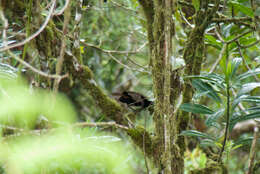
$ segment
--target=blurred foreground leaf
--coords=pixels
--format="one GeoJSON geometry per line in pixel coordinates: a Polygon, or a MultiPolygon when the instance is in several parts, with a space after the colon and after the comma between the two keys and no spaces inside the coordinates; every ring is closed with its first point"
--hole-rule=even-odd
{"type": "Polygon", "coordinates": [[[44,116],[50,121],[61,121],[65,123],[71,123],[76,121],[76,116],[72,105],[65,96],[47,91],[31,89],[27,87],[24,82],[20,78],[16,79],[4,79],[0,78],[0,124],[6,124],[13,125],[18,127],[27,128],[32,128],[39,116],[44,116]]]}
{"type": "Polygon", "coordinates": [[[47,134],[43,136],[27,137],[21,137],[15,140],[0,144],[0,161],[5,167],[7,174],[19,174],[23,173],[30,174],[42,173],[49,174],[57,173],[61,174],[70,173],[121,173],[128,174],[132,173],[129,163],[131,151],[127,150],[117,138],[117,142],[112,136],[101,136],[89,131],[87,132],[72,132],[72,130],[63,128],[47,134]]]}

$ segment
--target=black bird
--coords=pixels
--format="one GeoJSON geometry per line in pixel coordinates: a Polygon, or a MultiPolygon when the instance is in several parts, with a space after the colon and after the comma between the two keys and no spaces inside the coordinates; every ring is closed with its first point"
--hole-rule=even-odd
{"type": "Polygon", "coordinates": [[[139,93],[130,91],[124,91],[120,96],[118,100],[123,103],[125,103],[129,106],[134,106],[141,107],[142,109],[146,108],[152,104],[153,104],[153,102],[148,100],[146,97],[139,93]]]}

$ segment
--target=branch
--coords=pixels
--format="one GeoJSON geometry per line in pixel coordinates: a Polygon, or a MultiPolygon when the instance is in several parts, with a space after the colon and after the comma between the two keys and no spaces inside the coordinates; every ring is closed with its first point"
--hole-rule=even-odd
{"type": "Polygon", "coordinates": [[[84,42],[85,41],[80,41],[81,44],[87,47],[91,47],[101,51],[105,53],[106,53],[110,54],[108,53],[121,54],[135,54],[140,52],[142,48],[143,49],[146,45],[148,43],[146,43],[136,50],[132,51],[125,51],[111,50],[107,50],[100,47],[99,46],[84,42]]]}
{"type": "Polygon", "coordinates": [[[93,127],[106,126],[119,128],[124,130],[128,130],[129,128],[125,126],[118,124],[115,122],[105,122],[91,123],[85,122],[82,122],[74,124],[74,126],[81,127],[93,127]]]}
{"type": "MultiPolygon", "coordinates": [[[[245,58],[241,50],[240,46],[239,41],[236,41],[236,45],[237,43],[239,53],[243,61],[243,62],[248,70],[248,71],[252,71],[248,64],[247,63],[245,58]]],[[[256,74],[253,74],[254,77],[257,82],[259,82],[259,79],[256,74]]]]}
{"type": "MultiPolygon", "coordinates": [[[[61,37],[62,42],[61,44],[60,55],[57,61],[56,68],[56,75],[58,75],[62,72],[62,68],[64,60],[65,51],[66,47],[66,34],[68,33],[67,29],[68,30],[69,21],[71,16],[70,10],[70,0],[67,0],[66,3],[68,2],[68,4],[64,6],[67,7],[68,7],[65,12],[64,15],[63,32],[62,39],[61,37]]],[[[53,89],[57,92],[59,87],[60,79],[55,79],[53,89]]]]}
{"type": "MultiPolygon", "coordinates": [[[[236,17],[234,18],[214,18],[213,17],[212,22],[220,23],[221,22],[227,23],[228,22],[232,22],[236,23],[239,22],[243,22],[247,21],[252,22],[253,20],[253,18],[251,17],[236,17]]],[[[255,16],[256,20],[260,20],[260,16],[256,16],[256,18],[255,16]]]]}
{"type": "MultiPolygon", "coordinates": [[[[65,64],[68,70],[74,79],[80,82],[81,85],[86,89],[89,94],[94,100],[96,104],[101,110],[104,115],[109,119],[115,121],[115,123],[107,123],[109,124],[117,126],[122,129],[126,130],[129,136],[131,137],[135,144],[139,146],[142,151],[143,147],[143,136],[144,134],[146,139],[145,142],[145,147],[147,155],[152,155],[153,151],[152,147],[151,138],[148,132],[143,128],[135,127],[137,128],[128,128],[128,125],[132,123],[129,121],[133,119],[137,116],[135,114],[122,107],[118,102],[111,98],[106,94],[104,92],[97,84],[94,79],[93,73],[87,66],[81,65],[79,63],[75,57],[65,59],[65,64]]],[[[86,123],[81,123],[84,125],[91,125],[86,123]]]]}
{"type": "Polygon", "coordinates": [[[110,53],[107,54],[115,61],[119,64],[128,69],[132,71],[138,71],[142,73],[149,73],[150,75],[150,72],[148,71],[143,71],[138,69],[130,68],[130,67],[126,65],[121,62],[110,53]]]}
{"type": "Polygon", "coordinates": [[[250,30],[246,32],[241,34],[234,38],[228,41],[225,42],[228,44],[229,44],[236,41],[237,40],[246,35],[254,31],[252,30],[250,30]]]}
{"type": "Polygon", "coordinates": [[[259,128],[256,126],[254,129],[254,138],[252,142],[250,153],[249,169],[248,170],[247,174],[252,174],[253,171],[254,161],[256,153],[256,149],[257,145],[256,147],[257,141],[258,135],[257,135],[259,131],[259,128]]]}
{"type": "Polygon", "coordinates": [[[138,11],[137,11],[125,6],[124,5],[119,3],[112,0],[110,0],[110,1],[113,5],[124,9],[132,12],[138,13],[138,11]]]}
{"type": "MultiPolygon", "coordinates": [[[[7,48],[7,53],[13,58],[34,72],[40,75],[48,78],[52,78],[60,80],[68,76],[68,74],[62,75],[64,76],[56,75],[50,75],[35,68],[23,60],[18,57],[18,56],[13,53],[8,49],[7,48]]],[[[8,28],[8,22],[4,15],[1,6],[0,9],[0,17],[4,24],[3,35],[3,45],[4,45],[3,49],[8,47],[6,43],[7,41],[6,31],[8,28]]],[[[54,3],[53,4],[54,6],[54,3]]]]}
{"type": "Polygon", "coordinates": [[[40,75],[48,78],[57,79],[61,80],[62,79],[68,77],[68,74],[62,75],[62,76],[54,74],[56,75],[54,75],[48,74],[35,68],[28,63],[21,59],[16,55],[9,50],[6,52],[13,58],[22,64],[26,67],[33,71],[34,72],[40,75]]]}
{"type": "Polygon", "coordinates": [[[225,42],[222,48],[218,58],[214,64],[213,65],[209,72],[209,73],[213,73],[214,72],[216,68],[223,56],[226,50],[227,46],[227,45],[225,42]]]}
{"type": "Polygon", "coordinates": [[[53,14],[56,3],[56,0],[52,0],[52,5],[50,9],[49,13],[46,18],[45,21],[38,31],[34,33],[34,34],[22,41],[18,43],[7,45],[1,48],[0,47],[0,52],[4,51],[17,47],[21,46],[27,43],[36,37],[44,30],[48,23],[51,18],[52,14],[53,14]]]}
{"type": "Polygon", "coordinates": [[[58,16],[62,14],[63,14],[63,13],[65,10],[65,8],[66,10],[69,5],[70,1],[71,0],[66,0],[65,4],[61,10],[57,12],[56,12],[52,15],[58,16]]]}

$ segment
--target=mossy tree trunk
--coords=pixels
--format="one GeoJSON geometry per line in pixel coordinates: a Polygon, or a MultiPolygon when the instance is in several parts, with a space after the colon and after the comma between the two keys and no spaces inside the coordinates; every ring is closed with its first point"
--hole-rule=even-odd
{"type": "Polygon", "coordinates": [[[180,86],[179,76],[178,71],[171,71],[172,64],[171,60],[172,56],[172,45],[173,47],[172,38],[174,34],[174,22],[172,16],[174,13],[176,1],[172,0],[159,0],[149,1],[139,0],[139,1],[143,8],[144,13],[147,19],[147,23],[148,39],[150,43],[150,52],[152,69],[153,79],[153,88],[155,99],[155,108],[153,117],[155,125],[155,129],[156,137],[153,143],[156,148],[153,155],[154,161],[160,172],[167,173],[177,173],[175,174],[183,173],[183,166],[181,165],[183,160],[175,143],[177,139],[177,126],[174,120],[176,116],[175,107],[175,101],[180,97],[180,91],[173,91],[174,86],[180,86]],[[170,82],[175,80],[175,84],[170,82]]]}
{"type": "MultiPolygon", "coordinates": [[[[171,57],[174,44],[172,41],[172,37],[174,33],[174,22],[172,19],[172,15],[174,15],[175,6],[177,2],[173,0],[156,0],[152,1],[148,0],[139,0],[147,20],[148,39],[150,44],[150,53],[153,76],[155,103],[155,111],[153,116],[156,128],[156,138],[153,145],[157,148],[153,156],[156,164],[160,171],[164,173],[184,173],[184,151],[186,147],[184,137],[179,137],[178,135],[181,131],[186,130],[190,119],[190,113],[178,111],[178,100],[183,98],[183,103],[187,103],[191,101],[193,95],[191,86],[189,81],[186,79],[182,90],[180,90],[181,85],[180,80],[180,71],[171,71],[171,57]]],[[[183,56],[186,64],[184,71],[184,75],[192,75],[199,74],[204,54],[204,33],[212,18],[218,9],[220,0],[215,0],[215,7],[211,9],[208,8],[209,1],[200,0],[200,7],[195,16],[195,27],[192,29],[186,42],[183,56]]]]}

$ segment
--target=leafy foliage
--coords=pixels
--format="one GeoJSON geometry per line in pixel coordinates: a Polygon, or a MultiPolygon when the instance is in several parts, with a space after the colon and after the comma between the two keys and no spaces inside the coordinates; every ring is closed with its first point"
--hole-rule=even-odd
{"type": "Polygon", "coordinates": [[[77,172],[81,173],[132,173],[129,163],[129,156],[131,156],[131,150],[122,146],[120,139],[114,136],[107,135],[86,129],[82,130],[73,128],[72,124],[76,121],[75,116],[75,112],[70,102],[63,96],[59,94],[54,94],[41,90],[33,90],[28,88],[21,79],[9,79],[5,78],[0,80],[0,87],[1,93],[0,100],[1,104],[0,119],[2,130],[11,126],[15,126],[15,132],[14,137],[1,137],[0,148],[0,163],[4,166],[3,170],[8,174],[25,173],[29,174],[38,173],[58,173],[63,174],[77,172]],[[43,135],[36,130],[32,130],[24,131],[25,128],[30,129],[34,128],[40,115],[46,117],[49,128],[53,127],[43,135]],[[58,128],[53,129],[54,126],[58,128]]]}
{"type": "MultiPolygon", "coordinates": [[[[258,74],[258,70],[254,71],[247,72],[237,75],[237,72],[242,61],[240,58],[235,58],[231,60],[233,61],[227,63],[227,69],[224,70],[226,74],[224,79],[220,74],[210,74],[195,76],[191,76],[186,78],[192,78],[192,86],[196,89],[198,93],[202,93],[214,101],[218,107],[213,109],[217,111],[212,110],[206,106],[200,104],[186,103],[182,104],[180,108],[182,110],[196,114],[206,114],[207,116],[205,123],[208,127],[212,126],[219,129],[221,128],[221,120],[224,121],[223,117],[225,118],[227,112],[231,113],[231,117],[228,121],[230,125],[229,128],[229,132],[231,132],[235,125],[239,122],[251,119],[260,118],[260,113],[258,103],[260,103],[260,99],[259,96],[251,96],[250,93],[254,89],[259,87],[259,83],[253,82],[244,83],[238,86],[237,84],[241,84],[241,80],[245,79],[258,74]],[[245,108],[247,114],[245,114],[245,110],[239,110],[238,105],[243,102],[244,103],[248,103],[248,108],[245,108]],[[226,90],[233,90],[236,89],[238,92],[236,96],[232,95],[228,96],[226,90]],[[230,96],[231,105],[232,107],[230,111],[228,111],[228,107],[225,101],[229,100],[230,96]],[[254,107],[250,107],[250,103],[254,105],[254,107]],[[229,89],[227,88],[231,85],[229,89]]],[[[223,140],[222,136],[217,137],[214,139],[212,135],[193,130],[189,130],[187,131],[183,131],[181,135],[198,137],[207,139],[211,139],[211,146],[218,144],[223,140]]],[[[196,95],[201,97],[202,95],[196,95]]]]}

